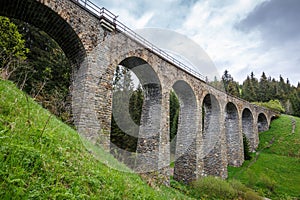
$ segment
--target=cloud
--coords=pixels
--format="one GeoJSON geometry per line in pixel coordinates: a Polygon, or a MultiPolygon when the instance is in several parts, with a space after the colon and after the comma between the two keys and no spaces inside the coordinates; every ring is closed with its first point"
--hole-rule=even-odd
{"type": "Polygon", "coordinates": [[[174,30],[192,39],[205,50],[215,64],[221,76],[225,69],[229,70],[235,80],[241,83],[252,70],[258,78],[263,71],[268,75],[278,78],[280,74],[289,78],[295,86],[300,79],[300,71],[298,67],[300,64],[300,55],[298,55],[300,48],[300,36],[299,32],[300,24],[300,16],[299,7],[300,1],[294,0],[225,0],[221,1],[217,0],[167,0],[161,1],[145,0],[133,1],[111,0],[97,0],[100,7],[103,6],[120,16],[118,19],[132,29],[148,28],[153,27],[174,30]]]}
{"type": "Polygon", "coordinates": [[[203,1],[197,3],[193,8],[182,27],[178,31],[184,34],[188,35],[204,48],[215,63],[221,76],[224,70],[228,69],[231,74],[240,81],[244,79],[247,74],[243,74],[243,78],[239,73],[242,68],[249,67],[249,60],[254,60],[255,55],[254,51],[260,44],[259,34],[256,32],[246,35],[242,32],[234,28],[234,25],[243,19],[254,9],[256,5],[260,4],[263,1],[224,1],[221,5],[216,1],[203,1]]]}
{"type": "Polygon", "coordinates": [[[299,31],[300,29],[300,1],[296,0],[271,0],[263,3],[259,5],[243,20],[239,23],[236,27],[243,31],[248,32],[256,29],[260,31],[262,35],[263,40],[271,46],[277,45],[281,45],[283,43],[292,41],[300,39],[299,31]]]}
{"type": "Polygon", "coordinates": [[[295,86],[300,79],[300,72],[299,68],[300,62],[300,56],[298,52],[300,51],[300,33],[299,35],[300,27],[300,1],[294,0],[271,0],[258,5],[255,8],[247,17],[235,25],[236,29],[242,31],[246,35],[255,32],[259,33],[261,44],[256,50],[257,54],[257,65],[261,66],[260,71],[265,70],[277,78],[280,74],[290,79],[295,86]]]}

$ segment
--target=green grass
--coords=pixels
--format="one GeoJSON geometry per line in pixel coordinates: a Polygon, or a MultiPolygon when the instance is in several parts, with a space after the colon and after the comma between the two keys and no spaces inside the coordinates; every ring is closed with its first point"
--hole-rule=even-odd
{"type": "Polygon", "coordinates": [[[283,115],[281,117],[273,121],[269,130],[260,134],[260,142],[258,152],[252,156],[257,156],[257,161],[252,160],[245,162],[241,168],[237,168],[229,167],[229,179],[238,179],[243,183],[259,192],[262,195],[275,199],[300,199],[300,119],[295,117],[296,123],[296,127],[295,134],[291,134],[292,130],[291,121],[291,116],[283,115]]]}
{"type": "Polygon", "coordinates": [[[76,131],[64,124],[54,116],[20,91],[11,82],[0,80],[0,199],[187,199],[191,198],[200,199],[260,199],[255,190],[261,195],[277,199],[300,199],[299,193],[300,189],[300,153],[299,149],[300,139],[300,119],[296,117],[297,123],[296,134],[291,135],[291,122],[290,117],[284,115],[273,122],[270,130],[260,134],[260,144],[259,149],[260,153],[256,162],[246,161],[241,168],[229,168],[229,180],[225,181],[210,177],[200,179],[189,186],[171,180],[171,187],[159,186],[151,187],[136,174],[130,173],[129,169],[99,147],[93,145],[81,138],[76,131]],[[252,190],[245,186],[251,186],[252,190]],[[122,171],[113,170],[117,168],[122,171]]]}
{"type": "Polygon", "coordinates": [[[187,199],[189,198],[173,188],[168,188],[163,186],[154,188],[147,185],[138,175],[115,170],[102,163],[109,163],[118,167],[127,168],[99,148],[89,144],[88,149],[92,148],[96,155],[91,154],[86,147],[87,142],[84,140],[85,146],[79,135],[72,129],[60,121],[18,89],[11,82],[0,80],[0,199],[187,199]]]}

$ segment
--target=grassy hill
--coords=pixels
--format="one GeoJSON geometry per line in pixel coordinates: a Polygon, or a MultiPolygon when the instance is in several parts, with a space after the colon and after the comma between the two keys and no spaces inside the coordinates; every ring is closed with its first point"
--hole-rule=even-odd
{"type": "Polygon", "coordinates": [[[201,179],[189,186],[184,185],[172,180],[170,188],[163,186],[150,187],[142,179],[101,149],[90,144],[82,139],[75,130],[64,124],[37,103],[15,87],[11,82],[0,80],[0,199],[187,199],[191,198],[200,199],[261,199],[253,190],[257,191],[262,196],[271,197],[275,199],[299,199],[300,183],[300,160],[300,152],[299,148],[300,140],[300,119],[296,117],[297,125],[296,134],[291,135],[291,121],[289,116],[283,116],[273,122],[270,130],[260,134],[260,142],[259,153],[255,154],[256,158],[247,162],[240,168],[229,168],[229,180],[225,181],[210,177],[201,179]],[[122,168],[124,172],[113,170],[117,167],[122,168]],[[244,186],[241,182],[252,188],[252,190],[244,186]],[[115,167],[107,167],[107,163],[115,167]]]}
{"type": "Polygon", "coordinates": [[[253,154],[254,159],[250,161],[245,162],[241,168],[237,168],[229,167],[229,179],[237,179],[248,186],[259,192],[261,195],[269,197],[273,199],[300,199],[300,118],[283,115],[281,117],[273,121],[269,130],[260,134],[260,140],[259,147],[256,154],[253,154]],[[292,117],[296,122],[296,126],[295,133],[292,135],[292,117]]]}
{"type": "Polygon", "coordinates": [[[173,188],[161,187],[155,189],[150,187],[136,174],[117,171],[110,168],[103,164],[104,161],[110,162],[114,159],[109,155],[98,149],[97,159],[87,150],[78,134],[72,129],[57,119],[22,92],[17,89],[13,83],[0,80],[0,199],[187,199],[189,198],[173,188]]]}

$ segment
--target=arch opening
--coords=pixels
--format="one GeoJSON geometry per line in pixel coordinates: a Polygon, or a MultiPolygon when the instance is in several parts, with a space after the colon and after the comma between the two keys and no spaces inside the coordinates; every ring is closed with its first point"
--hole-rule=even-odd
{"type": "Polygon", "coordinates": [[[232,166],[240,166],[243,162],[243,157],[242,136],[239,127],[239,120],[238,111],[235,105],[231,102],[230,102],[226,104],[225,113],[225,130],[226,138],[227,150],[227,154],[228,164],[232,166]]]}
{"type": "Polygon", "coordinates": [[[202,109],[202,120],[203,124],[202,125],[203,137],[204,169],[204,175],[223,176],[222,172],[224,171],[224,167],[222,162],[221,147],[221,133],[220,116],[221,118],[220,111],[220,106],[218,101],[215,96],[211,94],[207,94],[203,100],[202,109]]]}
{"type": "Polygon", "coordinates": [[[247,108],[245,108],[242,113],[242,131],[245,136],[248,140],[250,144],[249,143],[250,147],[249,149],[251,152],[255,151],[255,140],[253,121],[253,116],[251,111],[247,108]]]}
{"type": "MultiPolygon", "coordinates": [[[[73,28],[70,21],[67,22],[63,17],[63,13],[57,13],[49,7],[44,4],[44,1],[28,0],[0,0],[0,15],[27,23],[36,28],[44,32],[57,43],[67,57],[71,67],[72,72],[70,72],[70,81],[71,85],[68,97],[71,104],[69,106],[72,113],[72,121],[82,135],[88,132],[88,128],[84,128],[81,124],[88,123],[82,116],[81,104],[85,103],[82,97],[86,88],[83,87],[85,80],[79,69],[85,69],[89,65],[86,59],[87,53],[83,43],[73,28]]],[[[61,80],[58,77],[57,80],[61,80]]]]}
{"type": "Polygon", "coordinates": [[[262,132],[268,130],[268,122],[266,117],[265,114],[261,113],[258,115],[258,119],[257,123],[258,127],[258,132],[262,132]]]}
{"type": "Polygon", "coordinates": [[[171,142],[171,147],[174,146],[174,142],[176,145],[175,150],[174,173],[174,179],[180,181],[187,183],[192,181],[196,179],[195,173],[197,166],[196,144],[197,122],[197,113],[196,115],[197,107],[196,98],[193,89],[185,81],[179,80],[173,85],[173,89],[177,96],[179,101],[179,112],[177,133],[175,138],[171,142]]]}
{"type": "Polygon", "coordinates": [[[36,27],[45,32],[58,43],[61,48],[69,59],[72,64],[77,67],[81,64],[86,56],[86,52],[84,47],[80,39],[77,34],[68,22],[64,19],[57,13],[45,5],[38,1],[32,0],[1,0],[0,5],[0,15],[20,20],[28,23],[36,27]]]}
{"type": "Polygon", "coordinates": [[[128,57],[120,62],[117,68],[122,69],[125,74],[120,78],[114,78],[115,85],[119,84],[118,81],[123,81],[121,89],[114,88],[112,100],[112,127],[117,125],[118,129],[122,129],[123,138],[128,138],[129,143],[123,144],[127,141],[118,142],[121,144],[115,145],[119,138],[112,132],[111,137],[110,149],[116,157],[121,158],[126,165],[140,173],[158,170],[160,128],[161,108],[161,101],[162,97],[161,90],[161,86],[158,77],[150,65],[142,59],[137,57],[128,57]],[[133,75],[133,79],[129,78],[133,75]]]}

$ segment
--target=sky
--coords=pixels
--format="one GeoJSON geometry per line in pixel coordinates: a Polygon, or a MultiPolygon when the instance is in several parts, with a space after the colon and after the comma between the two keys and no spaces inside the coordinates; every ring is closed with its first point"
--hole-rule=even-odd
{"type": "MultiPolygon", "coordinates": [[[[133,30],[141,30],[152,28],[163,30],[174,31],[187,37],[193,41],[205,51],[214,64],[220,76],[221,76],[226,68],[234,79],[241,84],[251,72],[254,72],[256,78],[260,78],[263,71],[266,75],[279,80],[280,74],[286,81],[287,77],[291,83],[296,86],[300,79],[300,0],[126,0],[91,0],[100,7],[104,7],[111,11],[118,16],[118,20],[125,24],[133,30]]],[[[163,44],[158,43],[157,46],[164,48],[163,44]]]]}

